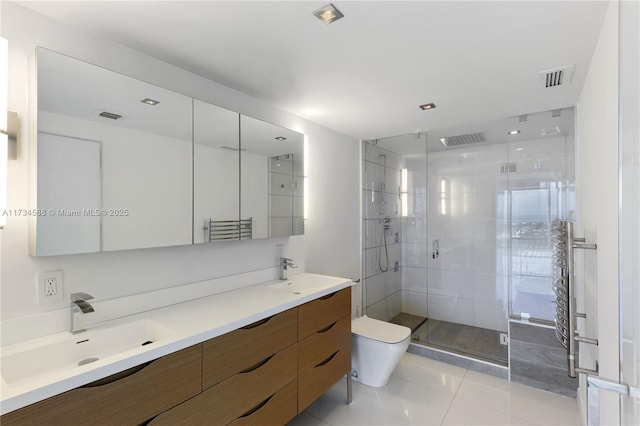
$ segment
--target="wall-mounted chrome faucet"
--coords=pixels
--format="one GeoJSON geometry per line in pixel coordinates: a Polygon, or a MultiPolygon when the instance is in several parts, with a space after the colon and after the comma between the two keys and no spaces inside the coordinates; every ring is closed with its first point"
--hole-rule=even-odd
{"type": "Polygon", "coordinates": [[[94,312],[94,308],[87,300],[93,299],[94,297],[86,293],[79,292],[77,293],[72,293],[70,296],[70,333],[75,334],[85,331],[84,320],[84,314],[87,313],[94,312]]]}
{"type": "Polygon", "coordinates": [[[285,257],[280,257],[280,280],[286,280],[288,279],[287,274],[288,267],[294,268],[298,268],[297,267],[293,262],[293,260],[285,257]]]}

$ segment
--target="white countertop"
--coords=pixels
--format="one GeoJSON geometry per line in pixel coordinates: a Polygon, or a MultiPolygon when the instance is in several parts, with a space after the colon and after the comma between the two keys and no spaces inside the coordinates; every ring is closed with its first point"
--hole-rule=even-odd
{"type": "MultiPolygon", "coordinates": [[[[100,324],[99,328],[107,328],[140,320],[149,319],[176,332],[170,337],[81,366],[56,372],[42,374],[25,380],[14,380],[9,385],[3,376],[0,388],[0,414],[4,414],[105,377],[221,335],[273,315],[352,285],[351,279],[304,273],[290,277],[287,281],[275,280],[253,285],[137,314],[100,324]]],[[[2,357],[49,344],[60,339],[68,339],[69,331],[2,347],[2,357]]]]}

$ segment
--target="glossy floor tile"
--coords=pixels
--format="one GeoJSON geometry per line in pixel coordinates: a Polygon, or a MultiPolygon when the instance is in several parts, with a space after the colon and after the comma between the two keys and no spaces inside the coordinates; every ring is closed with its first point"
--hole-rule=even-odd
{"type": "Polygon", "coordinates": [[[577,403],[574,399],[550,393],[483,374],[407,353],[403,358],[386,386],[381,388],[373,388],[353,382],[353,403],[346,406],[346,379],[342,380],[332,387],[329,391],[291,422],[290,426],[389,425],[567,425],[580,425],[577,403]]]}

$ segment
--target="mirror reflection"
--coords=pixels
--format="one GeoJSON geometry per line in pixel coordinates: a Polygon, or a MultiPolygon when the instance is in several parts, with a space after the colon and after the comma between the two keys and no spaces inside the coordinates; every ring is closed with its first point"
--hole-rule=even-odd
{"type": "Polygon", "coordinates": [[[193,239],[194,243],[204,243],[252,238],[252,221],[240,221],[240,167],[239,114],[198,100],[194,100],[194,226],[193,239]]]}
{"type": "Polygon", "coordinates": [[[192,135],[191,98],[42,48],[37,48],[37,190],[36,203],[38,211],[47,213],[38,217],[32,247],[33,255],[53,255],[192,244],[192,135]]]}
{"type": "Polygon", "coordinates": [[[253,218],[253,238],[281,237],[304,234],[304,138],[302,134],[266,122],[242,115],[241,123],[241,215],[242,219],[253,218]]]}

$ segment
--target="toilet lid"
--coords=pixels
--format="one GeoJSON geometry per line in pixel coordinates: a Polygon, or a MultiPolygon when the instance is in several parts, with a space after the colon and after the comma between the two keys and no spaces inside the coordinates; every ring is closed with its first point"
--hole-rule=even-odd
{"type": "Polygon", "coordinates": [[[382,321],[367,317],[368,316],[363,316],[352,321],[352,333],[386,343],[398,343],[408,338],[412,331],[407,327],[382,321]]]}

